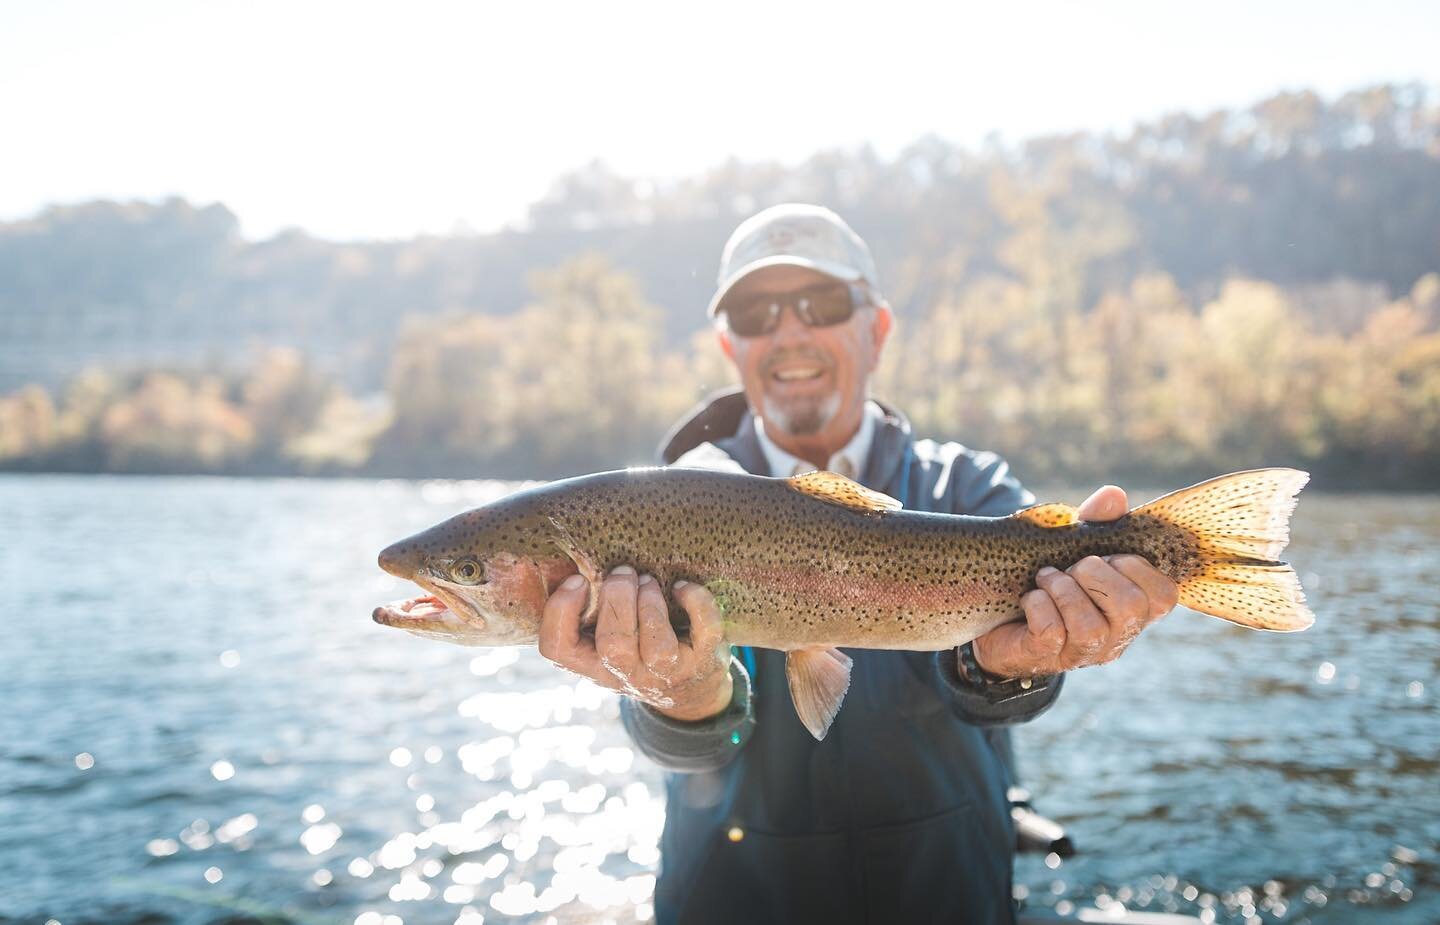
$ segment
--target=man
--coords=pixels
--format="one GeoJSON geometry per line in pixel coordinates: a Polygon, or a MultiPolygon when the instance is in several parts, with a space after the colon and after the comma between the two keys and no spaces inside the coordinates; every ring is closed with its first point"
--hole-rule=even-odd
{"type": "MultiPolygon", "coordinates": [[[[1006,801],[1007,767],[985,728],[1027,720],[1048,708],[1061,687],[1062,671],[1115,659],[1143,628],[1176,605],[1176,585],[1137,556],[1086,559],[1064,572],[1043,569],[1021,602],[1025,616],[958,649],[935,653],[853,650],[852,686],[826,739],[816,742],[793,714],[781,652],[745,649],[734,659],[720,640],[720,615],[713,599],[700,585],[677,586],[674,594],[691,619],[690,643],[675,639],[657,583],[622,566],[604,579],[594,641],[578,631],[587,591],[574,579],[548,599],[541,632],[541,652],[561,665],[629,695],[621,711],[638,748],[671,772],[655,908],[658,922],[1010,922],[1013,835],[1006,801]]],[[[907,509],[1002,516],[1034,502],[996,455],[913,438],[903,414],[868,397],[868,386],[893,323],[867,246],[836,214],[820,207],[784,204],[744,221],[724,248],[718,289],[709,307],[722,349],[739,373],[743,391],[721,396],[673,430],[662,453],[664,462],[784,477],[815,468],[832,469],[901,500],[907,509]]],[[[1128,509],[1124,492],[1107,485],[1081,505],[1082,519],[1113,520],[1128,509]]]]}

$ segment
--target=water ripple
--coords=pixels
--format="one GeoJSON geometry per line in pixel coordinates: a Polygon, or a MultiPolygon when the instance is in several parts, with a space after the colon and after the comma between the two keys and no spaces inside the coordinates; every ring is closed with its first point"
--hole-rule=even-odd
{"type": "MultiPolygon", "coordinates": [[[[659,772],[630,749],[610,694],[557,672],[531,651],[448,648],[373,626],[365,615],[396,588],[374,568],[374,552],[390,540],[514,488],[497,482],[396,482],[0,476],[0,527],[24,541],[0,547],[0,586],[13,619],[0,660],[10,702],[0,718],[0,922],[212,923],[261,921],[372,924],[643,920],[650,916],[664,807],[659,772]]],[[[1320,621],[1302,636],[1264,636],[1177,611],[1109,669],[1076,673],[1055,709],[1019,733],[1022,773],[1042,808],[1071,827],[1079,856],[1021,859],[1015,892],[1031,908],[1184,911],[1210,922],[1432,922],[1440,919],[1440,733],[1435,696],[1440,647],[1440,503],[1437,499],[1306,495],[1296,519],[1293,553],[1320,621]]]]}

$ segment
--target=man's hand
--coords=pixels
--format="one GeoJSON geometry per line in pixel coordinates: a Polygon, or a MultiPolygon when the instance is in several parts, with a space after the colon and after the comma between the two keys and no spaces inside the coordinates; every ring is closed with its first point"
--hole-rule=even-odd
{"type": "MultiPolygon", "coordinates": [[[[1178,586],[1141,557],[1133,555],[1085,558],[1063,572],[1052,568],[1041,569],[1036,578],[1037,588],[1021,597],[1025,620],[1005,624],[974,640],[975,659],[987,673],[1004,677],[1026,677],[1049,674],[1112,661],[1150,624],[1170,611],[1177,604],[1178,586]]],[[[1079,508],[1079,519],[1092,522],[1116,520],[1127,512],[1126,494],[1116,486],[1104,486],[1089,497],[1079,508]]]]}
{"type": "Polygon", "coordinates": [[[673,594],[691,620],[689,644],[679,642],[670,623],[667,605],[658,583],[649,575],[638,576],[629,566],[619,566],[606,577],[599,588],[599,610],[593,639],[581,632],[580,622],[588,600],[585,578],[572,574],[546,601],[539,633],[539,651],[548,659],[603,686],[633,696],[676,720],[699,721],[724,711],[732,696],[729,647],[724,643],[721,615],[712,595],[702,585],[677,582],[673,594]]]}

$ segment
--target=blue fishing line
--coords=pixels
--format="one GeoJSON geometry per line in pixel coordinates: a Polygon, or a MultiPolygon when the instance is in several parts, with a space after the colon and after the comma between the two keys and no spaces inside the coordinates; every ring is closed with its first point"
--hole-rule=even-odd
{"type": "Polygon", "coordinates": [[[738,647],[741,660],[753,682],[756,670],[755,658],[752,648],[748,646],[738,647]]]}

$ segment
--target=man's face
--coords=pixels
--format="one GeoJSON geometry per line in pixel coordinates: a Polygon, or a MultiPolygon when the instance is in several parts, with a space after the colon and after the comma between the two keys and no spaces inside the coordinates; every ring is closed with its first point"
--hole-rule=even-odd
{"type": "MultiPolygon", "coordinates": [[[[892,320],[886,307],[863,308],[842,324],[810,328],[787,304],[774,331],[755,337],[744,337],[722,328],[720,335],[721,347],[735,364],[750,405],[764,420],[773,439],[788,437],[832,451],[842,446],[858,428],[867,394],[868,380],[875,368],[892,320]]],[[[832,281],[831,277],[801,267],[778,266],[758,270],[735,284],[725,301],[761,294],[775,296],[783,303],[790,294],[832,281]]]]}

